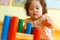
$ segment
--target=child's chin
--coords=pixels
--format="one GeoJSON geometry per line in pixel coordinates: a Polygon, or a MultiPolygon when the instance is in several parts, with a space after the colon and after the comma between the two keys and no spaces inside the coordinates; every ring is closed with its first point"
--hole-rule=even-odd
{"type": "Polygon", "coordinates": [[[36,17],[34,18],[32,18],[36,20],[40,18],[36,17]]]}

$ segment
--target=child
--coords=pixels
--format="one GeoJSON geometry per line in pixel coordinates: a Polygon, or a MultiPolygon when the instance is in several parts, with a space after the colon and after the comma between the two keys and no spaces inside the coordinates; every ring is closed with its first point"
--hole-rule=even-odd
{"type": "MultiPolygon", "coordinates": [[[[42,29],[41,31],[43,31],[41,34],[44,34],[42,35],[41,38],[42,39],[42,36],[44,36],[44,38],[43,38],[44,40],[53,40],[52,29],[54,27],[54,24],[53,21],[50,19],[50,17],[45,14],[47,13],[47,9],[46,9],[46,3],[45,3],[45,0],[26,0],[25,7],[28,16],[30,16],[30,18],[25,19],[25,27],[28,22],[31,22],[33,24],[33,27],[37,27],[42,29]]],[[[26,27],[25,28],[26,28],[26,27]]]]}

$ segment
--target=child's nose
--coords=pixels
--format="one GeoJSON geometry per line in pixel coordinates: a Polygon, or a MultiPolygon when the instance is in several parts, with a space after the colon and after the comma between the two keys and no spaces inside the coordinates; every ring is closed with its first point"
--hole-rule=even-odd
{"type": "Polygon", "coordinates": [[[38,10],[34,9],[33,12],[36,12],[38,10]]]}

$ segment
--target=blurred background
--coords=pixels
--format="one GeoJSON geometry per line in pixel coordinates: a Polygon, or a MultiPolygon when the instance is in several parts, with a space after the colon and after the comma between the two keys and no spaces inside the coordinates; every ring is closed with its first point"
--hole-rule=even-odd
{"type": "MultiPolygon", "coordinates": [[[[17,16],[21,19],[24,19],[28,17],[27,15],[26,17],[26,13],[24,8],[24,4],[26,0],[0,0],[0,34],[2,29],[4,18],[4,16],[7,15],[13,16],[17,16]]],[[[47,6],[48,14],[46,15],[49,15],[51,17],[55,24],[54,31],[54,40],[60,40],[60,0],[45,0],[47,4],[47,6]]]]}

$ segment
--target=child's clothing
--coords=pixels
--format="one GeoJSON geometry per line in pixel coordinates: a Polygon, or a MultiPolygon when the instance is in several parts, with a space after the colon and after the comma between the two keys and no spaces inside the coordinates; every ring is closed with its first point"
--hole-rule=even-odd
{"type": "Polygon", "coordinates": [[[47,36],[48,36],[50,40],[53,40],[53,33],[52,32],[53,30],[47,27],[45,27],[45,31],[47,36]]]}
{"type": "Polygon", "coordinates": [[[53,30],[49,28],[42,25],[42,19],[41,18],[35,21],[34,22],[31,18],[27,18],[25,21],[25,24],[24,29],[26,29],[26,24],[29,22],[31,22],[33,26],[31,27],[36,27],[41,28],[41,39],[48,40],[53,40],[52,31],[53,30]]]}

